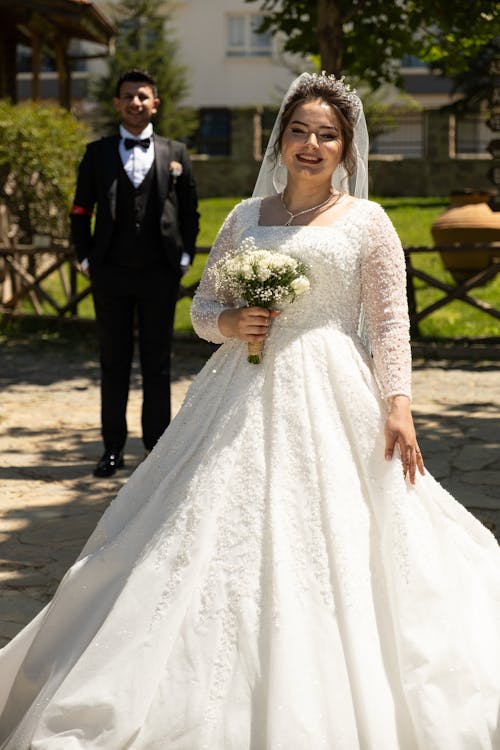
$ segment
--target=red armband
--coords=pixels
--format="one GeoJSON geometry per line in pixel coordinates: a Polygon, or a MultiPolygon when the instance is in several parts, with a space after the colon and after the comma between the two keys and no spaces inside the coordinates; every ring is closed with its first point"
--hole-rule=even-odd
{"type": "Polygon", "coordinates": [[[71,215],[92,215],[92,211],[81,206],[79,206],[74,204],[71,209],[70,212],[71,215]]]}

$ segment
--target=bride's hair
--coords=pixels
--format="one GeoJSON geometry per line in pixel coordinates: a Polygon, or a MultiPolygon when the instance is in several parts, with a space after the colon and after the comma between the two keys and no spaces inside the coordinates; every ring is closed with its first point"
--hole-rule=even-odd
{"type": "Polygon", "coordinates": [[[296,108],[304,103],[319,99],[329,105],[337,117],[341,130],[343,150],[341,160],[348,175],[352,175],[356,168],[356,161],[353,151],[353,141],[354,127],[359,111],[359,101],[347,84],[331,75],[327,75],[323,74],[305,74],[304,78],[291,94],[283,106],[278,132],[274,146],[274,157],[277,162],[281,150],[282,140],[286,129],[296,108]]]}

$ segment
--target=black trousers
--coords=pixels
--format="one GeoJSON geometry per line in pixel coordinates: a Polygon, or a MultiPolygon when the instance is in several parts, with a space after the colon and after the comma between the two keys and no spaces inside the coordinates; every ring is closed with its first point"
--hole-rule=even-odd
{"type": "Polygon", "coordinates": [[[151,450],[170,422],[171,413],[170,392],[170,358],[174,316],[179,284],[179,278],[166,266],[156,265],[139,270],[110,264],[104,264],[91,270],[92,286],[99,340],[101,369],[101,407],[102,435],[105,449],[116,448],[120,450],[124,447],[127,435],[126,413],[134,348],[134,329],[137,322],[143,395],[142,414],[142,436],[146,449],[151,450]]]}

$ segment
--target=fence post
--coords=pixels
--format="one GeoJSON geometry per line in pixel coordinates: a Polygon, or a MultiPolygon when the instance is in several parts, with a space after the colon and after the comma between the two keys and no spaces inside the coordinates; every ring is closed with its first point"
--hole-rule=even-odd
{"type": "MultiPolygon", "coordinates": [[[[70,297],[75,297],[77,293],[77,284],[78,274],[74,265],[70,260],[69,264],[70,272],[70,297]]],[[[71,305],[69,310],[72,317],[78,317],[78,302],[71,305]]]]}
{"type": "Polygon", "coordinates": [[[405,248],[406,266],[407,296],[410,324],[410,338],[415,339],[420,337],[420,333],[419,324],[416,318],[417,307],[416,302],[416,297],[414,285],[414,276],[412,273],[412,269],[411,252],[410,248],[405,248]]]}

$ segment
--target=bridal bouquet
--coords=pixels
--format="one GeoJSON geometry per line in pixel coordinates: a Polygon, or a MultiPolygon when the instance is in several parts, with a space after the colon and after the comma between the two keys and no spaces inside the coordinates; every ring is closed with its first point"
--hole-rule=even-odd
{"type": "MultiPolygon", "coordinates": [[[[222,259],[214,267],[216,295],[222,299],[229,293],[233,298],[243,300],[247,306],[257,306],[270,309],[284,302],[293,302],[297,296],[308,291],[310,286],[306,266],[295,258],[284,254],[257,248],[253,236],[243,240],[236,254],[222,259]]],[[[262,361],[263,342],[248,342],[248,362],[258,364],[262,361]]]]}

